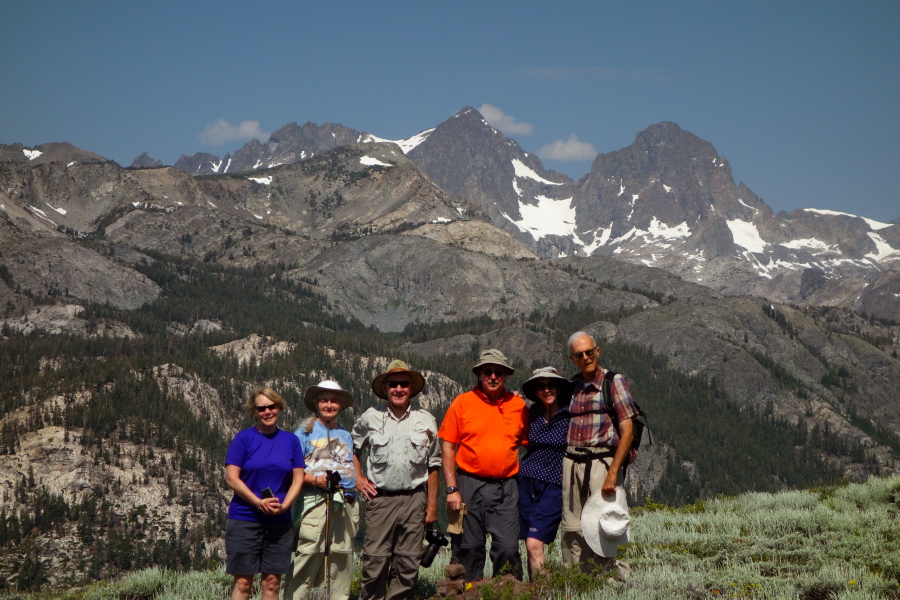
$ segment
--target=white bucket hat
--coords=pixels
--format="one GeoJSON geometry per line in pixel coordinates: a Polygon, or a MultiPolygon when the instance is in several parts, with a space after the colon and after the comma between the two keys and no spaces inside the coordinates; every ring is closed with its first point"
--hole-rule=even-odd
{"type": "Polygon", "coordinates": [[[347,391],[342,389],[338,383],[332,380],[323,380],[318,385],[310,386],[306,391],[304,398],[304,403],[307,408],[314,413],[318,413],[317,398],[318,394],[322,392],[334,392],[342,399],[341,406],[341,410],[352,407],[354,402],[353,396],[347,391]]]}
{"type": "Polygon", "coordinates": [[[629,529],[630,519],[624,488],[617,486],[615,497],[604,497],[600,491],[593,494],[586,503],[582,511],[581,520],[582,530],[585,540],[592,550],[601,556],[614,558],[617,554],[619,545],[630,541],[629,529]]]}

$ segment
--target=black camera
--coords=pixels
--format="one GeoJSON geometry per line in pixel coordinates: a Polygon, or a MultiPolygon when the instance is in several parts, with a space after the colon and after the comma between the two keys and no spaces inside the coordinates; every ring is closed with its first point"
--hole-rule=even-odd
{"type": "Polygon", "coordinates": [[[426,530],[425,537],[428,544],[420,562],[420,566],[425,567],[430,567],[440,548],[447,546],[451,542],[443,533],[436,529],[426,530]]]}

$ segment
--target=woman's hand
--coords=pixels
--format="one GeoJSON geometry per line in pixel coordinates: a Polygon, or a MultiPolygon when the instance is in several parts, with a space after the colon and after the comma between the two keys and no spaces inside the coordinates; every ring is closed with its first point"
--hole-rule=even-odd
{"type": "Polygon", "coordinates": [[[277,497],[263,498],[259,504],[258,509],[261,513],[269,515],[277,515],[283,513],[287,506],[281,504],[281,503],[277,497]]]}

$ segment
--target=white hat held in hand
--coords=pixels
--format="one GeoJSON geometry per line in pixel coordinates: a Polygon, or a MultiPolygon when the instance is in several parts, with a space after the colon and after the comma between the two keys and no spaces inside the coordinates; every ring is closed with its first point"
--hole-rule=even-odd
{"type": "Polygon", "coordinates": [[[582,532],[587,543],[594,552],[605,557],[616,557],[619,544],[627,543],[630,539],[629,532],[630,517],[626,501],[625,492],[622,487],[617,487],[615,497],[610,496],[604,497],[600,491],[593,494],[583,508],[581,518],[582,532]]]}

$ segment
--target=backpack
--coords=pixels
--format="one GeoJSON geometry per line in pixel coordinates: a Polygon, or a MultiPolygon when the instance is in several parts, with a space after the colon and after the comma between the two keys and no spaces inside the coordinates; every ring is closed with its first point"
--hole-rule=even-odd
{"type": "MultiPolygon", "coordinates": [[[[612,394],[612,383],[614,378],[617,373],[607,369],[604,377],[603,386],[603,392],[606,412],[611,418],[617,434],[621,436],[619,425],[618,417],[613,405],[612,394]]],[[[631,445],[631,449],[638,450],[641,444],[643,432],[647,426],[647,418],[645,413],[635,401],[634,403],[639,413],[632,418],[633,426],[633,437],[631,445]]],[[[652,436],[648,428],[647,433],[648,433],[649,445],[653,445],[652,436]]]]}

